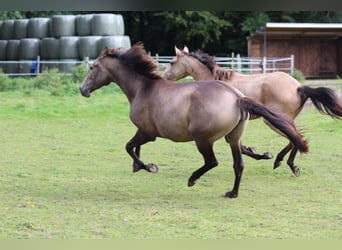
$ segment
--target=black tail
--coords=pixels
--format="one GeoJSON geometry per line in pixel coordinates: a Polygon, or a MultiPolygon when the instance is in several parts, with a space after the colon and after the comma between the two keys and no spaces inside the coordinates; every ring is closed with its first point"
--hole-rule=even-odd
{"type": "Polygon", "coordinates": [[[316,108],[317,108],[320,113],[329,115],[330,116],[334,118],[342,118],[342,103],[336,93],[331,89],[324,87],[313,88],[306,86],[300,86],[297,91],[301,98],[301,108],[309,97],[316,108]]]}
{"type": "Polygon", "coordinates": [[[240,107],[243,111],[247,112],[252,115],[264,117],[263,118],[267,121],[274,127],[286,136],[299,150],[299,151],[304,153],[308,152],[308,141],[304,140],[302,135],[298,132],[295,126],[294,121],[284,114],[277,113],[273,111],[251,99],[246,97],[239,99],[240,107]]]}

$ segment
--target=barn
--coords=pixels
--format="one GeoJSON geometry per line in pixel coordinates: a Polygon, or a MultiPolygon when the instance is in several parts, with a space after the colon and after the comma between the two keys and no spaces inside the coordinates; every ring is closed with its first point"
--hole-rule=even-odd
{"type": "Polygon", "coordinates": [[[248,37],[248,57],[287,57],[294,54],[295,60],[295,69],[301,70],[306,78],[329,78],[342,77],[342,23],[266,23],[266,25],[248,37]]]}

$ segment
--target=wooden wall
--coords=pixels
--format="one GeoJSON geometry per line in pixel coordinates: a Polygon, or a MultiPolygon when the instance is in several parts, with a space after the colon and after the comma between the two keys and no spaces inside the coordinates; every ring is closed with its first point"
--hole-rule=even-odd
{"type": "MultiPolygon", "coordinates": [[[[293,39],[267,38],[267,57],[289,57],[292,53],[295,57],[295,69],[301,70],[305,77],[309,78],[332,77],[336,77],[336,75],[342,76],[342,39],[337,39],[301,38],[293,39]]],[[[264,43],[263,37],[253,37],[248,40],[248,56],[253,57],[263,57],[264,43]]]]}

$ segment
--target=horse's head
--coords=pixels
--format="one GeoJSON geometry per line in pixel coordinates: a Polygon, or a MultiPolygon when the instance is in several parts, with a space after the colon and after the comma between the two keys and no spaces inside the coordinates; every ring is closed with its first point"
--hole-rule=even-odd
{"type": "Polygon", "coordinates": [[[81,94],[85,97],[90,97],[90,94],[95,90],[100,88],[105,85],[108,85],[112,80],[108,70],[106,70],[106,60],[108,60],[108,55],[112,55],[115,51],[115,49],[113,49],[105,48],[100,54],[99,56],[89,68],[89,70],[87,74],[80,87],[81,94]]]}
{"type": "Polygon", "coordinates": [[[165,70],[162,76],[164,78],[168,80],[172,80],[175,81],[190,75],[188,71],[188,64],[186,58],[188,56],[189,52],[188,48],[185,46],[182,51],[175,46],[175,51],[176,55],[171,61],[169,65],[165,70]]]}

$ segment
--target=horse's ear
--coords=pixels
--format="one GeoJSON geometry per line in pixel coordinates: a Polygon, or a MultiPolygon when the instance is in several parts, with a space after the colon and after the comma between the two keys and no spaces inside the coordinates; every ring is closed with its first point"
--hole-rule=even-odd
{"type": "Polygon", "coordinates": [[[176,56],[181,56],[182,55],[182,51],[180,50],[175,46],[175,50],[176,56]]]}
{"type": "Polygon", "coordinates": [[[187,46],[184,46],[183,51],[183,52],[188,53],[189,53],[189,50],[187,46]]]}

